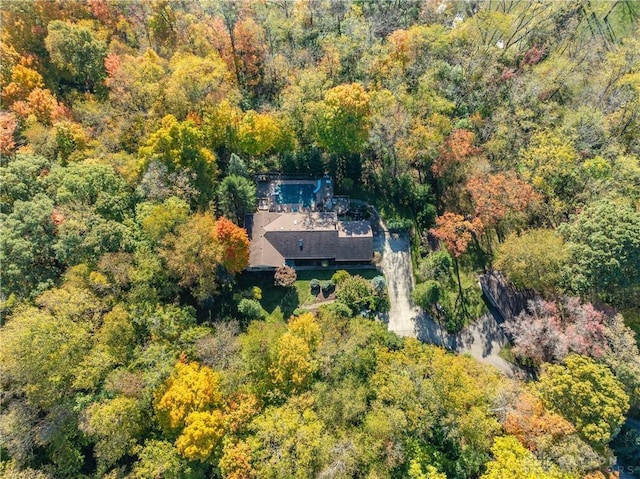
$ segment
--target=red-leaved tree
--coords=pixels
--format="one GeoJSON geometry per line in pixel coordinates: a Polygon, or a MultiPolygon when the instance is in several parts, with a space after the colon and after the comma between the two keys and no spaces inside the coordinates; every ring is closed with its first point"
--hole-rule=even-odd
{"type": "Polygon", "coordinates": [[[467,249],[470,242],[482,233],[483,225],[479,218],[468,219],[458,214],[448,212],[436,218],[436,228],[429,230],[432,234],[445,243],[447,249],[452,255],[454,259],[454,265],[459,288],[459,299],[464,309],[464,299],[459,270],[458,257],[462,255],[467,249]]]}
{"type": "Polygon", "coordinates": [[[482,222],[485,227],[495,227],[500,239],[502,235],[498,224],[510,213],[519,213],[523,212],[540,201],[541,197],[530,184],[520,179],[513,173],[499,173],[494,175],[476,176],[467,181],[466,188],[471,198],[475,214],[482,222]]]}

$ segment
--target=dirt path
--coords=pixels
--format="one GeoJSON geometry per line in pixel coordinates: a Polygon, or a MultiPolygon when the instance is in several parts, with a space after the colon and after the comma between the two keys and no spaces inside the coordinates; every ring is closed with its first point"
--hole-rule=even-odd
{"type": "Polygon", "coordinates": [[[310,304],[302,305],[300,306],[303,310],[304,309],[311,311],[314,311],[318,309],[322,306],[334,303],[336,300],[334,297],[333,299],[329,299],[312,303],[310,304]]]}
{"type": "Polygon", "coordinates": [[[418,338],[422,341],[441,346],[459,353],[467,353],[478,360],[492,365],[509,375],[520,374],[519,368],[501,358],[498,353],[508,340],[492,314],[487,314],[477,320],[459,333],[454,335],[448,333],[428,315],[412,304],[411,295],[414,285],[409,240],[406,235],[393,235],[381,228],[374,239],[374,249],[382,253],[382,267],[387,283],[390,302],[390,312],[381,318],[387,322],[389,330],[401,336],[418,338]]]}

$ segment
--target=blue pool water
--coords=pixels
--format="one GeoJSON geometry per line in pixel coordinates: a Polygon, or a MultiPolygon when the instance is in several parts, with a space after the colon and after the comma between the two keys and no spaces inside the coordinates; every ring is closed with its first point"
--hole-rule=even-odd
{"type": "Polygon", "coordinates": [[[315,185],[311,184],[281,184],[276,187],[275,194],[275,201],[279,204],[301,204],[308,208],[315,199],[314,189],[315,191],[315,185]]]}

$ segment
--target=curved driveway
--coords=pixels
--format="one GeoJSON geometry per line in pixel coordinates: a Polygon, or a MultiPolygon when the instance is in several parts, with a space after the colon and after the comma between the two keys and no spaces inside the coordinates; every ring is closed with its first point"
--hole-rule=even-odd
{"type": "Polygon", "coordinates": [[[388,321],[388,329],[401,336],[418,338],[422,341],[441,346],[459,353],[467,353],[481,362],[491,364],[508,375],[520,374],[522,370],[501,358],[498,354],[502,347],[508,343],[507,338],[491,313],[481,317],[458,334],[450,334],[427,314],[413,304],[410,297],[414,286],[409,240],[406,235],[393,235],[382,228],[374,237],[374,249],[382,254],[382,267],[387,283],[390,302],[390,312],[381,319],[388,321]]]}

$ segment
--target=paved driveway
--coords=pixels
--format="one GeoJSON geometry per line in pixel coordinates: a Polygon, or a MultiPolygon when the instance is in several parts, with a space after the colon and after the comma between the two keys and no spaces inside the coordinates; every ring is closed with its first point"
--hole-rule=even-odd
{"type": "Polygon", "coordinates": [[[403,337],[415,337],[425,342],[441,346],[459,353],[467,353],[478,360],[492,365],[509,375],[521,374],[521,369],[503,359],[498,354],[501,349],[509,341],[491,313],[486,314],[457,334],[450,334],[427,314],[412,304],[411,295],[414,285],[409,240],[406,235],[392,235],[387,231],[381,230],[374,239],[374,248],[382,254],[382,267],[387,283],[390,302],[390,312],[381,319],[388,321],[388,329],[403,337]]]}

